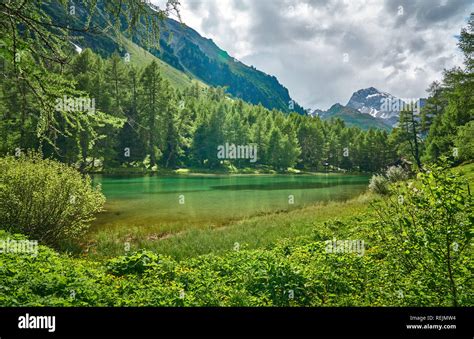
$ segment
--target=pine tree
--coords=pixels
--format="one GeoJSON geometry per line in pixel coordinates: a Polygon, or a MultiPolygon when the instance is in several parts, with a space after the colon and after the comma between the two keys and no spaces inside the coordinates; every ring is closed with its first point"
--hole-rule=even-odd
{"type": "Polygon", "coordinates": [[[301,167],[311,169],[318,169],[322,162],[323,156],[324,138],[322,130],[322,125],[319,117],[312,119],[306,119],[300,124],[297,135],[299,144],[301,147],[301,154],[299,160],[301,167]]]}
{"type": "Polygon", "coordinates": [[[397,149],[400,156],[408,156],[415,161],[418,168],[422,169],[421,156],[422,146],[420,133],[421,131],[419,117],[416,116],[414,111],[405,110],[400,113],[400,120],[397,128],[395,128],[392,134],[393,141],[398,145],[397,149]]]}
{"type": "Polygon", "coordinates": [[[150,157],[150,163],[153,168],[157,163],[157,158],[161,155],[161,151],[158,148],[158,126],[157,122],[160,117],[159,104],[163,81],[159,71],[158,65],[155,60],[145,68],[141,77],[141,93],[140,121],[146,130],[143,134],[147,148],[147,152],[150,157]]]}

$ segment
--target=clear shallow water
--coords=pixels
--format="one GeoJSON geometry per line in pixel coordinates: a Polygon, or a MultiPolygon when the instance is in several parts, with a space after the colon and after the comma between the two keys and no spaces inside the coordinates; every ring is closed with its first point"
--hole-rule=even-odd
{"type": "Polygon", "coordinates": [[[105,207],[106,211],[100,214],[93,225],[93,229],[98,230],[104,227],[134,228],[146,226],[166,230],[166,225],[180,224],[197,225],[207,224],[213,226],[259,214],[297,208],[320,201],[329,201],[346,200],[363,192],[366,188],[369,180],[368,176],[322,174],[312,175],[196,175],[170,177],[166,176],[118,177],[97,175],[93,177],[94,184],[100,184],[107,199],[105,207]],[[290,195],[294,197],[294,204],[289,203],[290,195]]]}

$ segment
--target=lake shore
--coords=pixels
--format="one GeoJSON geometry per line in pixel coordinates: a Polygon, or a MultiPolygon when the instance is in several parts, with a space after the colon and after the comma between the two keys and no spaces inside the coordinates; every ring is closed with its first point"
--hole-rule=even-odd
{"type": "Polygon", "coordinates": [[[179,168],[173,169],[159,168],[153,169],[142,167],[123,167],[103,168],[97,167],[84,170],[84,173],[92,175],[161,175],[165,176],[180,175],[265,175],[281,175],[285,174],[292,175],[298,175],[296,174],[307,175],[334,174],[363,175],[371,174],[371,172],[357,171],[350,171],[331,166],[316,169],[304,169],[290,168],[277,170],[268,166],[264,166],[240,168],[232,166],[228,166],[214,169],[194,167],[190,168],[179,168]]]}
{"type": "MultiPolygon", "coordinates": [[[[166,176],[128,176],[96,175],[92,177],[94,185],[100,186],[107,199],[104,212],[99,214],[89,230],[87,238],[81,246],[81,250],[106,256],[123,254],[123,247],[128,246],[135,248],[151,248],[161,251],[162,247],[171,246],[162,250],[173,252],[172,256],[182,256],[183,245],[168,245],[190,235],[190,248],[186,253],[205,253],[198,248],[204,246],[195,241],[205,232],[218,230],[259,217],[284,214],[314,206],[348,201],[366,191],[369,180],[368,176],[342,174],[280,175],[249,175],[245,174],[227,175],[207,175],[187,174],[166,176]]],[[[236,238],[232,244],[246,242],[246,237],[243,233],[240,240],[236,238]]],[[[206,240],[218,245],[219,239],[211,240],[206,240]]],[[[219,247],[224,248],[227,244],[219,247]]]]}
{"type": "Polygon", "coordinates": [[[247,249],[256,249],[270,247],[277,242],[284,239],[292,239],[299,242],[302,238],[311,236],[318,228],[326,227],[327,224],[337,223],[341,221],[348,222],[359,218],[370,219],[370,202],[375,198],[373,194],[366,192],[350,200],[337,202],[322,202],[286,211],[279,211],[228,222],[220,225],[207,225],[206,227],[185,229],[178,232],[158,234],[151,228],[134,228],[124,232],[111,229],[104,229],[94,234],[81,250],[86,250],[85,255],[96,260],[103,260],[119,255],[124,255],[127,247],[131,251],[145,249],[170,256],[177,260],[189,258],[212,253],[220,253],[233,251],[235,246],[247,249]]]}

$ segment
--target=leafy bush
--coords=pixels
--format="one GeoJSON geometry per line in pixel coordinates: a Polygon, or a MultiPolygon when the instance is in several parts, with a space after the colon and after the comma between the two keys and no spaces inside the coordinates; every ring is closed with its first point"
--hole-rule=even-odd
{"type": "Polygon", "coordinates": [[[124,256],[116,258],[109,260],[106,266],[109,272],[115,275],[119,276],[129,274],[143,274],[146,270],[158,267],[162,262],[157,254],[149,251],[142,250],[137,252],[124,256]]]}
{"type": "Polygon", "coordinates": [[[408,174],[402,167],[398,166],[392,166],[387,169],[385,175],[389,182],[394,183],[406,180],[408,179],[408,174]]]}
{"type": "Polygon", "coordinates": [[[389,183],[387,179],[384,176],[380,175],[373,175],[371,179],[370,178],[369,188],[372,192],[383,195],[389,194],[390,190],[389,189],[389,183]]]}
{"type": "Polygon", "coordinates": [[[101,210],[106,199],[99,190],[92,188],[90,177],[84,177],[76,170],[64,164],[51,160],[44,160],[37,154],[16,158],[9,156],[0,159],[0,225],[8,231],[21,233],[54,247],[58,247],[64,241],[74,240],[86,231],[95,214],[101,210]]]}
{"type": "Polygon", "coordinates": [[[470,160],[474,159],[474,121],[470,121],[470,122],[463,126],[458,128],[458,132],[456,138],[455,144],[458,149],[458,153],[459,158],[463,161],[470,160]]]}
{"type": "Polygon", "coordinates": [[[472,291],[467,287],[474,273],[474,267],[472,259],[472,244],[474,220],[473,209],[473,200],[467,181],[445,166],[435,166],[425,173],[419,173],[416,182],[402,184],[397,191],[398,199],[388,199],[376,210],[381,221],[379,228],[384,252],[389,254],[386,258],[403,284],[410,287],[410,291],[405,293],[406,297],[412,298],[411,304],[435,304],[441,306],[457,306],[472,302],[472,291]]]}

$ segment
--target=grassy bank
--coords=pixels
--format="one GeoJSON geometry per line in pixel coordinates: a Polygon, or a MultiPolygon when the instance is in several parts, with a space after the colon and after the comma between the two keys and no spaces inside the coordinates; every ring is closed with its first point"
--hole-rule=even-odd
{"type": "MultiPolygon", "coordinates": [[[[165,256],[159,256],[151,252],[141,252],[102,263],[74,258],[59,253],[40,245],[37,255],[8,253],[2,255],[2,264],[0,268],[0,306],[314,306],[401,305],[402,301],[397,299],[394,287],[384,280],[389,274],[376,250],[365,256],[351,255],[324,255],[324,242],[307,239],[308,243],[295,245],[280,243],[269,250],[238,250],[219,255],[211,254],[177,262],[165,256]],[[382,290],[375,287],[382,284],[386,288],[382,290]]],[[[13,235],[0,231],[0,240],[25,239],[19,235],[13,235]]]]}
{"type": "Polygon", "coordinates": [[[162,236],[157,235],[155,230],[145,227],[135,228],[127,230],[107,229],[99,230],[90,237],[88,244],[88,255],[96,259],[111,257],[124,254],[129,245],[131,250],[146,249],[162,254],[169,255],[178,260],[209,253],[218,253],[231,251],[238,247],[250,249],[269,248],[280,239],[310,236],[317,229],[338,220],[350,222],[352,220],[370,219],[369,202],[375,197],[368,193],[357,198],[344,202],[336,202],[322,203],[286,212],[273,213],[249,218],[222,225],[211,225],[200,228],[184,229],[180,232],[166,234],[162,236]]]}
{"type": "Polygon", "coordinates": [[[471,186],[474,185],[474,163],[467,163],[465,164],[464,164],[455,168],[456,169],[453,170],[462,175],[467,179],[471,186]]]}
{"type": "MultiPolygon", "coordinates": [[[[0,305],[5,306],[232,306],[369,306],[406,305],[416,299],[417,292],[403,300],[397,297],[397,287],[390,279],[390,268],[385,261],[386,254],[376,245],[377,239],[373,232],[373,221],[369,216],[369,202],[375,198],[368,194],[346,202],[321,204],[290,212],[256,217],[213,230],[192,231],[157,242],[148,243],[142,240],[132,246],[148,246],[153,252],[134,252],[132,248],[128,255],[106,261],[97,253],[101,260],[95,260],[91,254],[86,260],[59,253],[40,245],[37,256],[10,254],[3,255],[0,278],[4,283],[0,288],[0,305]],[[334,239],[364,239],[366,247],[364,256],[352,253],[327,254],[325,240],[334,239]],[[182,260],[176,260],[161,253],[166,253],[182,260]],[[235,247],[237,241],[241,246],[235,247]]],[[[26,238],[22,236],[0,232],[0,240],[26,238]]],[[[110,254],[120,249],[111,248],[104,242],[104,253],[110,254]]]]}

